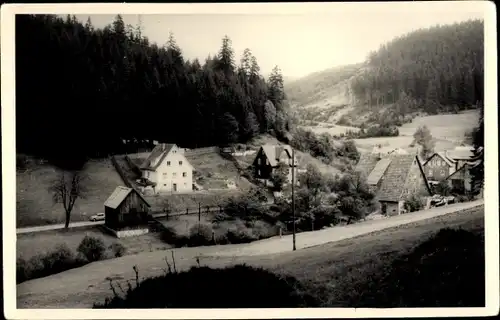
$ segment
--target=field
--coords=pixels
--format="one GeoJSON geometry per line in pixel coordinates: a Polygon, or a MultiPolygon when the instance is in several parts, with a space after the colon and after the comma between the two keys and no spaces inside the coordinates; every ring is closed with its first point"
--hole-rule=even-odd
{"type": "Polygon", "coordinates": [[[171,207],[173,212],[189,210],[194,210],[197,212],[200,203],[202,208],[218,206],[219,205],[224,205],[225,201],[230,198],[241,194],[242,192],[236,189],[237,190],[226,190],[204,191],[198,191],[190,193],[180,194],[165,194],[153,196],[145,196],[145,198],[151,205],[153,211],[161,211],[163,208],[164,202],[167,201],[171,207]]]}
{"type": "MultiPolygon", "coordinates": [[[[44,164],[33,164],[26,172],[16,172],[16,194],[17,198],[16,215],[17,228],[31,226],[48,224],[63,223],[65,218],[63,206],[60,204],[54,204],[52,197],[48,190],[51,185],[52,181],[59,177],[60,170],[50,165],[44,164]]],[[[78,199],[72,212],[71,221],[78,221],[87,220],[90,215],[104,211],[104,203],[118,185],[125,185],[110,161],[106,160],[90,161],[84,166],[83,173],[89,178],[86,182],[87,191],[85,199],[78,199]]]]}
{"type": "Polygon", "coordinates": [[[477,126],[479,117],[478,111],[471,110],[457,114],[448,114],[428,116],[415,118],[411,123],[404,124],[399,130],[401,135],[412,136],[413,134],[419,126],[426,125],[430,130],[434,138],[446,140],[456,143],[461,143],[465,137],[465,134],[477,126]]]}
{"type": "Polygon", "coordinates": [[[359,128],[346,126],[336,125],[324,123],[319,122],[318,125],[314,126],[302,126],[303,129],[309,130],[317,134],[327,133],[331,135],[335,135],[346,134],[347,131],[351,131],[356,132],[360,130],[359,128]]]}
{"type": "Polygon", "coordinates": [[[60,244],[66,244],[70,249],[75,251],[83,238],[87,235],[102,239],[107,247],[114,243],[121,243],[126,249],[126,254],[135,254],[152,250],[164,250],[171,247],[159,239],[157,234],[150,233],[139,236],[119,239],[106,233],[99,227],[93,227],[65,230],[56,230],[44,232],[18,234],[16,244],[16,254],[18,258],[21,257],[27,260],[35,255],[53,250],[60,244]]]}
{"type": "MultiPolygon", "coordinates": [[[[159,218],[157,219],[161,224],[165,226],[173,229],[177,235],[181,236],[185,236],[189,235],[189,231],[191,227],[198,225],[198,214],[192,215],[184,215],[172,217],[168,219],[164,218],[159,218]]],[[[203,224],[211,223],[213,217],[212,213],[207,214],[202,212],[201,216],[200,223],[203,224]]]]}
{"type": "Polygon", "coordinates": [[[222,157],[219,153],[215,152],[201,155],[191,155],[187,154],[186,159],[193,165],[195,172],[194,176],[197,183],[206,189],[228,189],[227,182],[230,181],[234,182],[239,189],[244,190],[248,190],[251,185],[246,179],[241,179],[237,168],[234,163],[222,157]]]}
{"type": "Polygon", "coordinates": [[[400,136],[396,137],[380,137],[359,139],[355,139],[355,142],[360,151],[371,151],[376,145],[380,144],[387,147],[408,149],[413,140],[413,134],[419,126],[426,125],[430,130],[432,135],[435,139],[435,150],[436,152],[454,148],[464,141],[466,133],[473,129],[476,125],[478,120],[478,113],[474,111],[469,111],[458,114],[452,114],[428,116],[415,118],[411,123],[408,123],[399,128],[400,136]]]}
{"type": "MultiPolygon", "coordinates": [[[[294,276],[307,286],[310,292],[323,297],[325,307],[350,307],[350,302],[355,301],[357,285],[365,283],[371,274],[385,272],[388,265],[396,258],[407,252],[430,237],[443,227],[463,228],[482,234],[484,227],[484,206],[459,213],[454,213],[363,235],[315,247],[277,254],[233,257],[209,257],[221,250],[228,251],[235,250],[241,246],[227,245],[223,249],[218,246],[199,248],[184,248],[175,250],[177,269],[185,269],[196,264],[195,257],[199,257],[201,264],[211,267],[221,267],[233,264],[242,263],[264,267],[276,272],[294,276]]],[[[111,295],[108,282],[104,279],[112,273],[120,276],[125,280],[134,277],[132,266],[139,263],[140,277],[148,277],[160,274],[165,266],[164,257],[170,257],[170,253],[153,252],[94,263],[50,277],[30,281],[18,285],[18,308],[55,307],[55,308],[74,307],[87,308],[97,301],[102,301],[111,295]]]]}

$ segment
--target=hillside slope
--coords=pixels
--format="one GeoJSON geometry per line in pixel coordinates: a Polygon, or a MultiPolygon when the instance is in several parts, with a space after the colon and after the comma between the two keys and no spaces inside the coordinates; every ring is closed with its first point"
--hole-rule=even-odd
{"type": "MultiPolygon", "coordinates": [[[[64,171],[48,164],[40,164],[36,163],[31,165],[24,171],[16,171],[16,228],[31,226],[48,224],[63,223],[65,219],[64,210],[62,204],[55,204],[52,199],[52,195],[48,190],[54,180],[58,179],[59,174],[64,171]]],[[[71,216],[71,221],[80,221],[88,219],[90,215],[104,211],[104,203],[118,185],[123,187],[124,183],[114,168],[109,159],[91,161],[87,162],[82,171],[87,178],[85,183],[87,190],[85,198],[76,200],[71,216]]]]}
{"type": "Polygon", "coordinates": [[[350,126],[373,125],[400,126],[416,116],[420,115],[456,112],[477,107],[477,103],[484,100],[483,78],[484,74],[484,25],[482,20],[471,20],[450,25],[438,26],[417,30],[396,38],[372,52],[363,64],[338,67],[315,73],[286,85],[286,92],[302,125],[314,126],[321,122],[350,126]]]}
{"type": "Polygon", "coordinates": [[[345,105],[350,103],[349,84],[350,79],[361,69],[362,64],[355,64],[331,68],[323,71],[313,73],[303,78],[285,84],[285,90],[288,98],[292,104],[298,107],[312,108],[316,107],[321,108],[325,108],[345,105]]]}

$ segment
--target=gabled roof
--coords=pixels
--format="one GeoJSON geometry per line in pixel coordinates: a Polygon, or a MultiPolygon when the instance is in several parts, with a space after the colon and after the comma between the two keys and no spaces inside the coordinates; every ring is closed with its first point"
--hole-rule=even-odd
{"type": "Polygon", "coordinates": [[[155,147],[150,154],[146,160],[141,164],[140,169],[151,170],[156,170],[161,163],[162,163],[164,159],[168,154],[176,145],[174,144],[166,144],[162,143],[155,146],[155,147]],[[155,164],[152,166],[153,162],[155,164]]]}
{"type": "Polygon", "coordinates": [[[447,177],[446,180],[450,179],[451,178],[456,174],[462,171],[466,170],[470,170],[482,164],[482,161],[480,160],[475,160],[477,161],[465,163],[464,165],[454,172],[447,177]]]}
{"type": "Polygon", "coordinates": [[[370,173],[367,178],[367,183],[370,185],[377,185],[389,166],[390,162],[391,164],[391,159],[389,158],[383,158],[377,162],[374,168],[370,173]]]}
{"type": "Polygon", "coordinates": [[[382,201],[391,201],[396,202],[402,199],[404,186],[409,174],[415,160],[429,191],[428,183],[423,172],[419,159],[415,153],[409,154],[391,154],[379,157],[377,154],[363,154],[360,159],[355,170],[361,172],[371,179],[380,181],[380,186],[377,192],[378,199],[382,201]],[[379,177],[379,172],[385,167],[383,174],[379,177]]]}
{"type": "Polygon", "coordinates": [[[453,167],[455,162],[456,162],[455,160],[451,159],[446,156],[446,152],[442,151],[434,154],[423,163],[424,167],[433,157],[438,156],[450,166],[453,167]]]}
{"type": "Polygon", "coordinates": [[[131,188],[120,186],[118,186],[105,202],[104,206],[109,208],[116,209],[126,198],[131,192],[136,192],[139,196],[145,203],[149,208],[151,206],[150,205],[143,197],[140,193],[135,190],[131,188]]]}
{"type": "Polygon", "coordinates": [[[274,145],[266,144],[261,147],[261,148],[268,159],[271,166],[274,167],[278,165],[279,159],[282,153],[285,152],[288,158],[291,159],[292,153],[292,148],[288,145],[274,145]]]}

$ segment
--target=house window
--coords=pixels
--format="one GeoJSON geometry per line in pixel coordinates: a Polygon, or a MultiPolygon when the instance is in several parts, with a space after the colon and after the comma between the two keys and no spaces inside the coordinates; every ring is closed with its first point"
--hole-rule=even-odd
{"type": "Polygon", "coordinates": [[[163,177],[166,177],[167,175],[167,173],[163,173],[163,177]]]}
{"type": "Polygon", "coordinates": [[[187,173],[185,172],[183,172],[183,177],[187,177],[187,173]]]}
{"type": "Polygon", "coordinates": [[[166,186],[166,184],[163,185],[166,186]]]}
{"type": "Polygon", "coordinates": [[[181,167],[183,162],[181,160],[180,162],[179,160],[179,164],[181,167]]]}
{"type": "Polygon", "coordinates": [[[171,162],[169,161],[167,161],[167,166],[170,166],[171,164],[171,162]]]}
{"type": "Polygon", "coordinates": [[[175,177],[177,176],[177,173],[174,173],[172,174],[174,178],[175,177]]]}
{"type": "Polygon", "coordinates": [[[428,173],[429,176],[432,176],[433,171],[431,170],[429,170],[428,173]]]}

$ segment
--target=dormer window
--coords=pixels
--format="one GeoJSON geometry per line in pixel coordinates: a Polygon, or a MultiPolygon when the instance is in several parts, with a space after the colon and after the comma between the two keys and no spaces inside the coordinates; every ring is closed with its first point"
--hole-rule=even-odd
{"type": "Polygon", "coordinates": [[[179,161],[179,165],[181,166],[183,162],[181,161],[179,161]]]}

